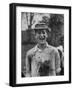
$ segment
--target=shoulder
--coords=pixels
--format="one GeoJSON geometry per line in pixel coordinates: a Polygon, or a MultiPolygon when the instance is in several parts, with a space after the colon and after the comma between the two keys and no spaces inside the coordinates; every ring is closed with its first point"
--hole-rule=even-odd
{"type": "Polygon", "coordinates": [[[35,51],[35,47],[31,48],[31,49],[27,51],[26,55],[29,56],[33,55],[35,51]]]}
{"type": "Polygon", "coordinates": [[[49,45],[48,44],[48,48],[51,52],[56,53],[58,53],[58,51],[56,47],[49,45]]]}

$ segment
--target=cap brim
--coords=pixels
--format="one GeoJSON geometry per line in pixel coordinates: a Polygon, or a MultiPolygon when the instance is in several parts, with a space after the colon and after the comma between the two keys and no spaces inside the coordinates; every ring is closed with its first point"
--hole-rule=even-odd
{"type": "Polygon", "coordinates": [[[34,30],[46,30],[50,32],[52,30],[49,28],[34,28],[34,30]]]}

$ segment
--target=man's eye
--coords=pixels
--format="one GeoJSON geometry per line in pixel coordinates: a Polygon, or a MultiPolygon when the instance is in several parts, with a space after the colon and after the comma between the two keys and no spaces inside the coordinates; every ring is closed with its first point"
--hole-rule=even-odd
{"type": "Polygon", "coordinates": [[[46,34],[44,33],[46,32],[42,31],[43,34],[46,34]]]}
{"type": "Polygon", "coordinates": [[[41,34],[45,34],[45,31],[38,31],[35,33],[41,34]]]}
{"type": "Polygon", "coordinates": [[[41,32],[39,31],[36,33],[41,34],[41,32]]]}
{"type": "Polygon", "coordinates": [[[45,32],[43,31],[40,32],[43,34],[45,34],[45,32]]]}

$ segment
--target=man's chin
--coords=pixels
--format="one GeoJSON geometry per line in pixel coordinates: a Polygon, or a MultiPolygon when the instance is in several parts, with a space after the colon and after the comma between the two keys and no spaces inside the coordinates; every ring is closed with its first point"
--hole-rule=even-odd
{"type": "Polygon", "coordinates": [[[43,41],[40,41],[40,44],[45,44],[47,42],[43,41]]]}

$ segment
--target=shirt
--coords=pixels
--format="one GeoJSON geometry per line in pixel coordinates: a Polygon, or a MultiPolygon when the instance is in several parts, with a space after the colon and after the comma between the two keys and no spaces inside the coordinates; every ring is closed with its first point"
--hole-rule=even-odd
{"type": "Polygon", "coordinates": [[[46,43],[46,46],[44,50],[39,49],[37,44],[34,48],[33,48],[27,52],[26,57],[26,77],[32,77],[41,76],[40,72],[41,73],[45,72],[43,73],[46,73],[42,76],[47,76],[45,75],[50,76],[55,76],[56,74],[56,73],[60,72],[60,59],[58,51],[55,47],[51,46],[46,43]],[[42,69],[40,70],[39,70],[41,65],[42,65],[42,69]],[[47,64],[44,64],[45,63],[47,64]]]}

